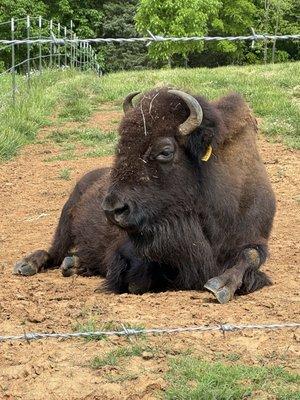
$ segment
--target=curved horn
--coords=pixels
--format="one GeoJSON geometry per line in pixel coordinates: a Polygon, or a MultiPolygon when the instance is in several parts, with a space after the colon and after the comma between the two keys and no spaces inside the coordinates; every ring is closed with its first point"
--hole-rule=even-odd
{"type": "Polygon", "coordinates": [[[125,114],[131,109],[134,108],[132,103],[132,99],[141,92],[132,92],[134,93],[130,93],[125,99],[123,103],[123,110],[125,114]]]}
{"type": "Polygon", "coordinates": [[[201,105],[198,102],[194,97],[182,91],[176,90],[168,90],[168,92],[176,95],[182,99],[186,104],[188,107],[190,111],[190,116],[179,126],[179,130],[182,135],[187,135],[197,128],[201,124],[203,117],[203,113],[201,105]]]}

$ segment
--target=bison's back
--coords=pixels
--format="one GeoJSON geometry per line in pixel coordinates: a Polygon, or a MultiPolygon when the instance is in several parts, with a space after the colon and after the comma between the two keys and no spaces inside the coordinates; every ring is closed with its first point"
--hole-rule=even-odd
{"type": "Polygon", "coordinates": [[[263,162],[260,156],[257,145],[257,124],[248,106],[239,94],[231,94],[214,103],[220,112],[227,131],[222,141],[214,151],[214,156],[211,161],[203,164],[203,182],[205,182],[203,192],[204,202],[207,206],[207,211],[209,223],[207,229],[213,237],[213,241],[219,244],[219,251],[224,253],[232,248],[236,248],[255,243],[267,241],[270,233],[275,211],[275,197],[263,162]]]}

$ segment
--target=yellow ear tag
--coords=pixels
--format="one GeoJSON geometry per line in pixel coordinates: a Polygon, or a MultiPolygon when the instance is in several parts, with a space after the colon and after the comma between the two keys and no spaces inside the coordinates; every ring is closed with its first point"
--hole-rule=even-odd
{"type": "Polygon", "coordinates": [[[209,145],[206,152],[201,159],[202,161],[207,162],[211,156],[212,154],[212,147],[213,146],[209,145]]]}

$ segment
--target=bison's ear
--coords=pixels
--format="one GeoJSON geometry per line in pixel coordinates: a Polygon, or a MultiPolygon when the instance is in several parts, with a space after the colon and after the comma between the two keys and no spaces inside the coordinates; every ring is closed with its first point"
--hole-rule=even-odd
{"type": "Polygon", "coordinates": [[[182,91],[176,90],[168,90],[169,93],[174,94],[179,97],[185,102],[188,107],[190,111],[190,114],[186,121],[182,123],[179,127],[179,130],[182,135],[188,135],[198,127],[199,127],[202,121],[203,117],[203,113],[201,105],[198,102],[194,97],[182,91]]]}
{"type": "Polygon", "coordinates": [[[129,111],[129,110],[134,108],[132,103],[132,99],[141,92],[132,92],[134,93],[130,93],[125,99],[123,103],[123,110],[125,114],[129,111]]]}

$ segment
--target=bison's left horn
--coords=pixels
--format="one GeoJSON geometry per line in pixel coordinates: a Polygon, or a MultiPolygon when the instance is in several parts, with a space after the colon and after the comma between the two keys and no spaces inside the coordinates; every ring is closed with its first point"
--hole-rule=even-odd
{"type": "Polygon", "coordinates": [[[134,93],[130,93],[125,99],[123,103],[123,110],[125,114],[131,109],[134,108],[132,103],[132,99],[141,92],[132,92],[134,93]]]}
{"type": "Polygon", "coordinates": [[[176,90],[169,90],[168,92],[176,95],[182,99],[186,104],[188,107],[190,111],[190,115],[185,122],[184,122],[179,126],[179,130],[182,135],[187,135],[200,126],[201,123],[203,118],[203,113],[202,108],[196,99],[192,96],[182,91],[176,90]]]}

